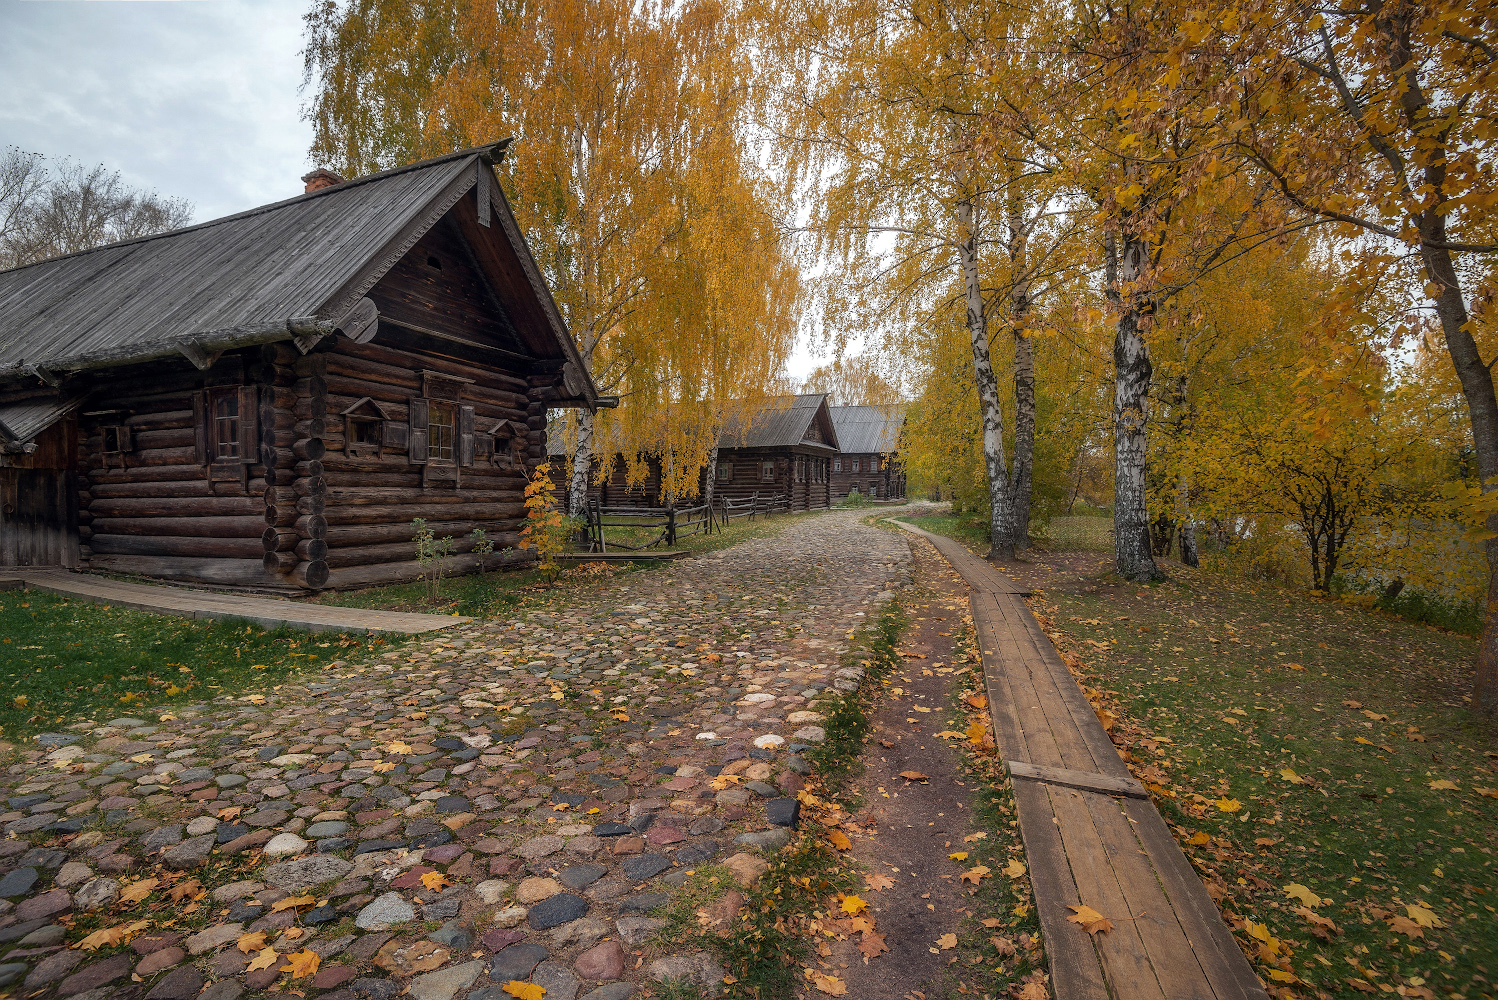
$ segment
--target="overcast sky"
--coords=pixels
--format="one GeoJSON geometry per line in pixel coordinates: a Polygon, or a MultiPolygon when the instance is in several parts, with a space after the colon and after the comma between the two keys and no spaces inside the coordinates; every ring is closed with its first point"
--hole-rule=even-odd
{"type": "Polygon", "coordinates": [[[309,169],[310,126],[301,120],[301,19],[307,0],[122,0],[0,0],[0,143],[59,159],[66,157],[119,170],[127,182],[191,200],[198,222],[301,193],[300,175],[309,169]]]}

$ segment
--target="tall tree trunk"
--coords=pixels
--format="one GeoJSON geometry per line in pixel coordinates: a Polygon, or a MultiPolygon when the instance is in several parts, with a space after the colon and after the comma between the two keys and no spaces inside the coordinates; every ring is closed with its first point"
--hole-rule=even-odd
{"type": "Polygon", "coordinates": [[[716,441],[710,449],[707,463],[706,476],[703,493],[705,504],[710,508],[714,500],[717,462],[718,458],[718,446],[716,441]]]}
{"type": "Polygon", "coordinates": [[[1002,416],[996,379],[991,364],[988,340],[986,313],[979,276],[977,253],[978,210],[969,197],[957,203],[957,215],[962,237],[958,250],[963,274],[967,319],[983,425],[983,445],[990,500],[991,547],[988,559],[1014,559],[1013,522],[1004,449],[1002,416]]]}
{"type": "Polygon", "coordinates": [[[593,456],[594,414],[585,408],[577,410],[578,427],[576,449],[573,459],[568,492],[568,512],[570,517],[582,517],[586,510],[589,483],[593,456]]]}
{"type": "Polygon", "coordinates": [[[1118,276],[1116,281],[1110,276],[1109,287],[1119,309],[1114,348],[1115,377],[1114,416],[1115,482],[1114,518],[1116,569],[1123,578],[1142,583],[1164,579],[1151,554],[1145,477],[1148,404],[1152,366],[1141,326],[1150,317],[1151,297],[1134,287],[1145,275],[1148,251],[1144,241],[1129,233],[1126,219],[1120,239],[1123,246],[1110,240],[1108,266],[1118,276]]]}
{"type": "Polygon", "coordinates": [[[1011,178],[1006,205],[1011,284],[1010,303],[1010,323],[1014,340],[1015,450],[1009,485],[1013,512],[1013,541],[1015,550],[1027,550],[1032,494],[1036,409],[1034,356],[1033,344],[1026,329],[1031,306],[1027,248],[1029,225],[1020,199],[1011,178]]]}
{"type": "MultiPolygon", "coordinates": [[[[1191,508],[1191,490],[1190,477],[1184,469],[1178,474],[1177,491],[1177,518],[1180,542],[1180,558],[1183,565],[1195,568],[1199,566],[1199,559],[1194,520],[1191,508]]],[[[1188,446],[1186,439],[1191,427],[1191,412],[1188,400],[1188,377],[1184,370],[1177,380],[1176,392],[1177,424],[1176,430],[1180,449],[1188,446]]],[[[1189,360],[1183,346],[1182,355],[1183,369],[1189,360]]]]}
{"type": "MultiPolygon", "coordinates": [[[[1439,289],[1434,301],[1450,357],[1468,407],[1478,470],[1485,493],[1498,488],[1498,403],[1491,370],[1484,362],[1468,326],[1469,316],[1458,277],[1449,251],[1426,245],[1421,254],[1428,282],[1439,289]]],[[[1484,626],[1478,649],[1471,708],[1485,714],[1498,713],[1498,536],[1484,543],[1489,575],[1484,626]]],[[[1430,242],[1445,241],[1444,219],[1432,212],[1421,222],[1422,235],[1430,242]]],[[[1498,533],[1498,514],[1489,516],[1486,526],[1489,532],[1498,533]]]]}

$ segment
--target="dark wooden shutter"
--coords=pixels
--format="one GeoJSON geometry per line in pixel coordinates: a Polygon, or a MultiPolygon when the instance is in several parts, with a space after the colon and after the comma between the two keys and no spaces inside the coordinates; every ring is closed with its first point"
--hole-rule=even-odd
{"type": "Polygon", "coordinates": [[[259,397],[258,387],[252,385],[239,387],[238,393],[240,453],[243,464],[258,464],[260,460],[260,444],[258,431],[259,397]]]}
{"type": "Polygon", "coordinates": [[[464,467],[473,465],[475,454],[475,411],[473,406],[465,405],[459,408],[458,421],[457,464],[464,467]]]}
{"type": "Polygon", "coordinates": [[[207,423],[208,415],[207,396],[206,391],[197,391],[192,394],[195,438],[194,440],[196,464],[207,465],[209,458],[208,454],[209,430],[207,423]]]}
{"type": "Polygon", "coordinates": [[[132,443],[132,433],[131,428],[127,425],[121,424],[118,429],[118,439],[119,447],[121,452],[129,452],[133,450],[132,443]]]}
{"type": "Polygon", "coordinates": [[[409,462],[413,464],[427,464],[429,454],[429,402],[424,398],[412,398],[409,407],[409,432],[408,450],[409,462]]]}

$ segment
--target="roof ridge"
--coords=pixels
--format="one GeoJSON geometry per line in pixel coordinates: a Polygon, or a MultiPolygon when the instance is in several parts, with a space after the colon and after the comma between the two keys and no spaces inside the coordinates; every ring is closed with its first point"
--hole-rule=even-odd
{"type": "Polygon", "coordinates": [[[92,247],[66,254],[30,262],[14,268],[0,269],[0,274],[10,274],[37,266],[75,258],[108,249],[145,243],[205,229],[277,210],[298,202],[308,201],[396,175],[432,167],[448,161],[490,153],[507,146],[510,140],[506,139],[493,143],[472,147],[381,171],[225,216],[188,226],[92,247]]]}

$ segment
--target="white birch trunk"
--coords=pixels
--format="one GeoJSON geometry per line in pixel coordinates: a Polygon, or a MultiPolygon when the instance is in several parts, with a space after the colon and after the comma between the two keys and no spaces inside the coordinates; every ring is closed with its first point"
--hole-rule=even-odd
{"type": "Polygon", "coordinates": [[[577,517],[585,516],[593,456],[594,414],[585,408],[577,410],[578,427],[575,453],[573,457],[568,493],[568,516],[577,517]]]}
{"type": "Polygon", "coordinates": [[[991,363],[988,340],[986,313],[979,276],[977,253],[978,216],[973,201],[969,198],[958,202],[957,214],[962,240],[958,249],[963,275],[967,319],[983,425],[983,445],[991,508],[991,540],[990,559],[1014,559],[1013,518],[1004,450],[1002,414],[996,380],[991,363]]]}
{"type": "Polygon", "coordinates": [[[1153,582],[1164,578],[1151,553],[1147,506],[1146,477],[1148,405],[1152,366],[1141,326],[1148,314],[1149,297],[1134,287],[1144,276],[1147,266],[1147,249],[1143,241],[1129,234],[1125,224],[1121,252],[1110,238],[1109,268],[1117,273],[1117,283],[1110,280],[1110,294],[1120,306],[1114,345],[1115,380],[1114,413],[1115,481],[1114,521],[1116,568],[1121,577],[1136,582],[1153,582]]]}

